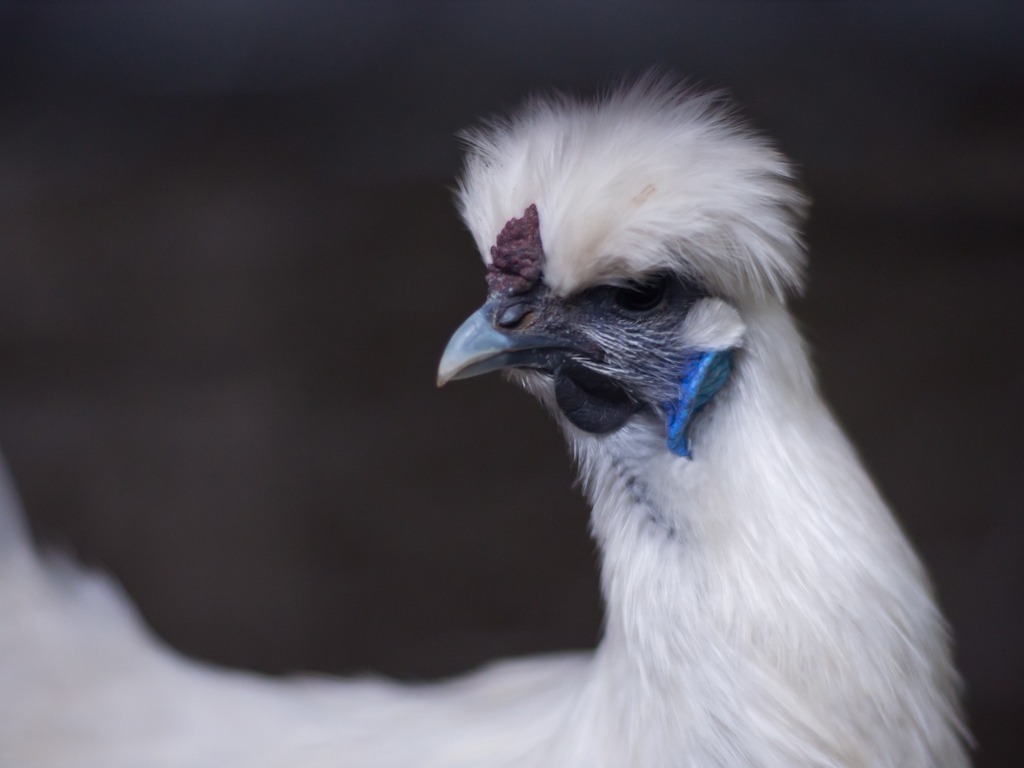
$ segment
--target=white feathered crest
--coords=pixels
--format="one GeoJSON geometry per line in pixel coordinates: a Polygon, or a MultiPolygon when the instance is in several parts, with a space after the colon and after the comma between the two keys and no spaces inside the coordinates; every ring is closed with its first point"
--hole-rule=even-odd
{"type": "Polygon", "coordinates": [[[805,259],[799,232],[807,201],[794,185],[792,167],[768,142],[742,125],[719,94],[695,94],[669,78],[650,75],[595,102],[562,96],[532,99],[509,118],[496,118],[462,135],[470,147],[458,196],[459,208],[482,253],[486,255],[505,223],[536,203],[547,262],[544,281],[563,296],[599,282],[609,282],[659,270],[671,270],[704,280],[715,293],[740,303],[800,290],[805,259]]]}

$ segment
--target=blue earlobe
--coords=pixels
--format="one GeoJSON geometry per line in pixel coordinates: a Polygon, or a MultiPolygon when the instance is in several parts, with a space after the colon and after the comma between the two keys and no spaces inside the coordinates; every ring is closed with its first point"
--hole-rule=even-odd
{"type": "Polygon", "coordinates": [[[731,370],[732,349],[697,353],[686,362],[680,384],[680,394],[676,401],[662,404],[666,412],[667,443],[670,450],[679,456],[691,457],[688,441],[688,432],[691,421],[698,411],[712,399],[725,383],[731,370]]]}

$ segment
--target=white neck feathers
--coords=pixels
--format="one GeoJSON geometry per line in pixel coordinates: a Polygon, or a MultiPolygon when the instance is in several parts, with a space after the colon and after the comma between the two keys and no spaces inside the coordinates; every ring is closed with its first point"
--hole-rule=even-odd
{"type": "Polygon", "coordinates": [[[743,765],[845,765],[966,766],[958,735],[955,682],[942,620],[934,606],[922,568],[818,393],[802,341],[782,303],[771,301],[745,313],[748,329],[730,381],[693,426],[693,460],[674,455],[665,447],[663,425],[639,418],[615,435],[599,439],[573,433],[593,511],[592,527],[601,548],[606,627],[594,682],[580,706],[598,713],[613,745],[644,744],[645,755],[620,755],[652,766],[692,749],[695,765],[736,764],[712,752],[738,750],[758,758],[743,765]]]}

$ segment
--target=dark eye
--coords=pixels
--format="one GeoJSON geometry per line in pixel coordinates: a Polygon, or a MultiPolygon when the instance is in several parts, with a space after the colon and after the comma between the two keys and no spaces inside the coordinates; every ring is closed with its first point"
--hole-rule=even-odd
{"type": "Polygon", "coordinates": [[[631,312],[648,312],[658,307],[665,297],[667,282],[664,277],[659,277],[648,282],[642,283],[635,283],[615,289],[614,296],[615,303],[621,308],[631,312]]]}

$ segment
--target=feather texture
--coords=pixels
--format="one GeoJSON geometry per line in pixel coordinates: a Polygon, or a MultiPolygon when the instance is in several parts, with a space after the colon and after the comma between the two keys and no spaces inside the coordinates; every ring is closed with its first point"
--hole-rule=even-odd
{"type": "Polygon", "coordinates": [[[801,288],[804,257],[798,230],[807,201],[792,183],[793,171],[782,156],[740,123],[717,94],[695,94],[667,79],[650,76],[597,102],[578,102],[565,97],[532,100],[508,120],[497,120],[463,134],[470,150],[459,192],[460,210],[485,257],[505,223],[531,205],[537,205],[547,262],[545,281],[563,296],[590,285],[664,269],[680,269],[705,280],[716,293],[734,298],[759,298],[801,288]]]}
{"type": "Polygon", "coordinates": [[[559,297],[667,271],[706,286],[711,296],[696,302],[672,339],[687,350],[733,349],[732,373],[691,426],[692,461],[668,450],[664,419],[643,409],[613,434],[597,436],[576,429],[558,410],[550,376],[527,369],[510,374],[548,406],[569,438],[592,509],[592,532],[601,550],[606,617],[604,638],[596,652],[503,662],[440,686],[403,686],[379,680],[276,679],[212,668],[181,658],[148,632],[114,583],[69,564],[39,559],[29,548],[13,495],[0,493],[0,764],[33,768],[255,766],[648,768],[962,768],[968,764],[947,634],[921,565],[818,393],[804,344],[785,306],[785,294],[801,288],[804,259],[798,228],[806,205],[782,156],[736,121],[715,96],[691,94],[666,79],[648,78],[596,102],[536,98],[514,115],[472,131],[458,205],[486,260],[505,225],[535,204],[545,256],[544,286],[559,297]]]}

